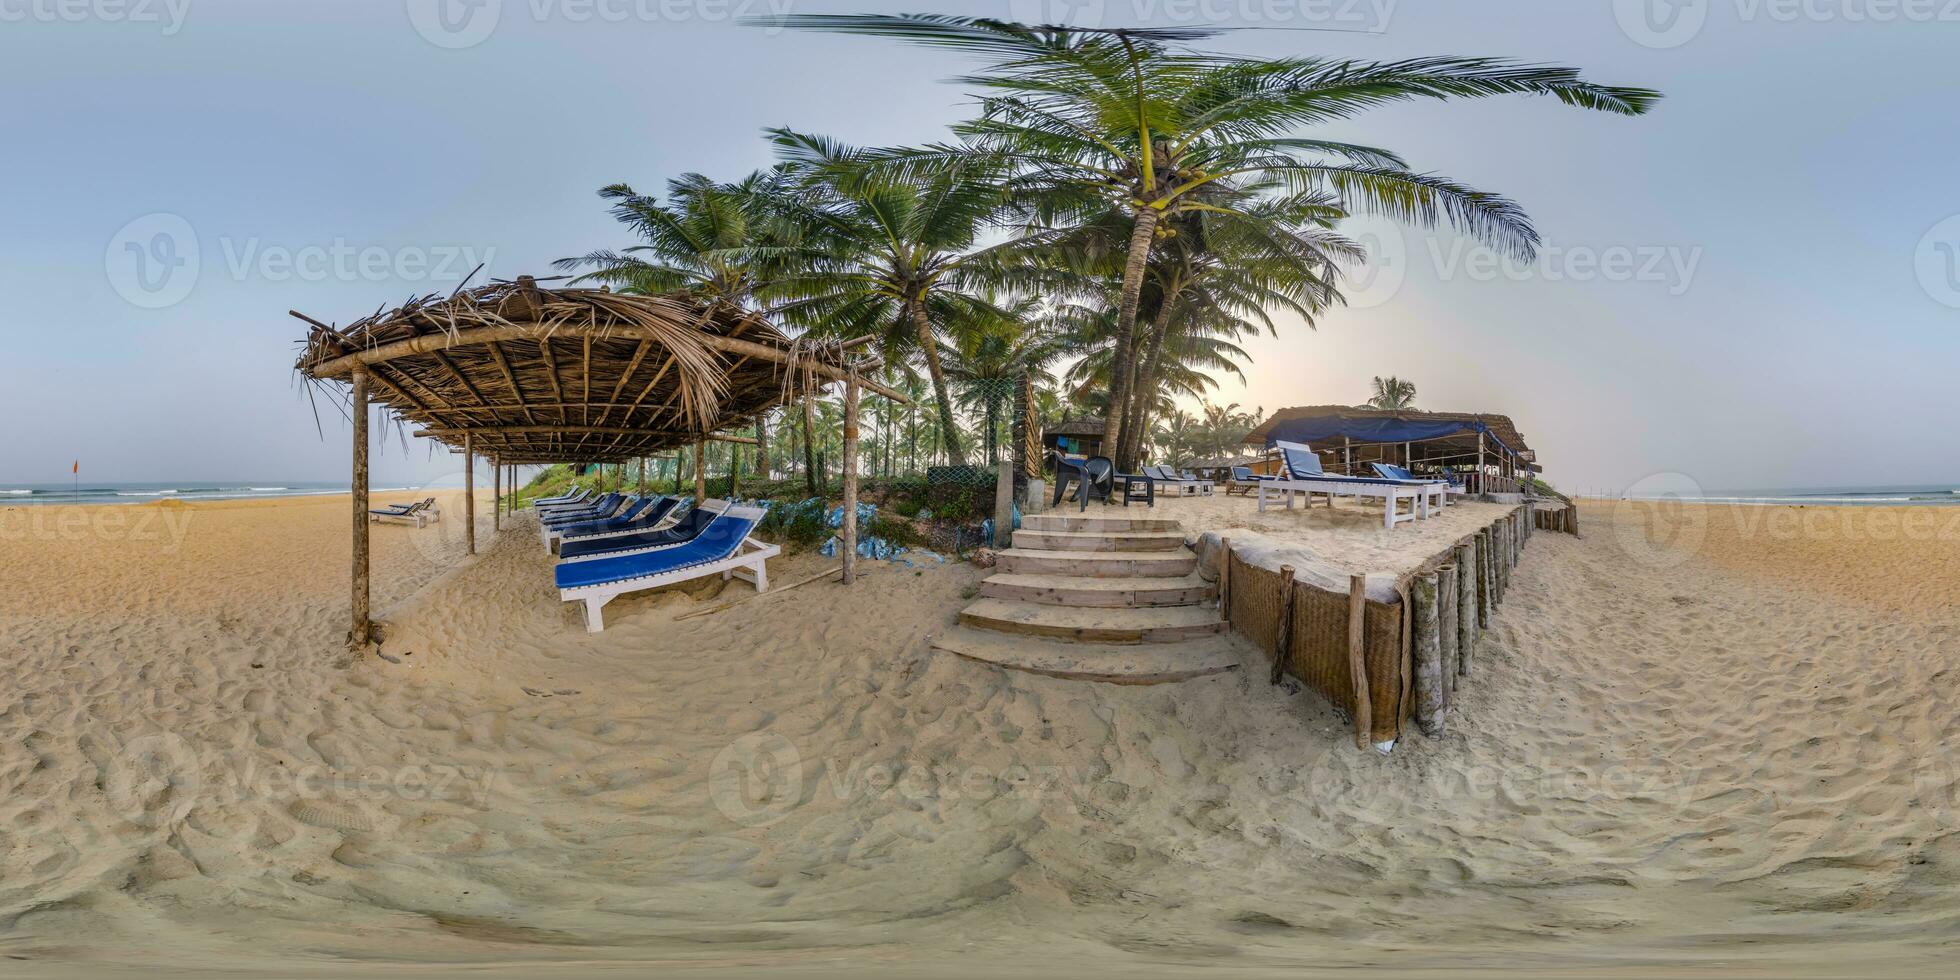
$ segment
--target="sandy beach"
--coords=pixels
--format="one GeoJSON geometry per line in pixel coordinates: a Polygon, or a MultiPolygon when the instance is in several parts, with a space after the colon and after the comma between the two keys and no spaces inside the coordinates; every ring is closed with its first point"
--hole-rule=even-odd
{"type": "MultiPolygon", "coordinates": [[[[12,668],[0,680],[0,947],[9,976],[527,973],[541,966],[822,974],[1042,975],[1094,967],[1150,974],[1297,975],[1350,969],[1893,974],[1941,969],[1960,934],[1960,826],[1951,738],[1960,695],[1960,510],[1583,507],[1583,537],[1535,535],[1444,740],[1412,736],[1389,758],[1354,750],[1345,723],[1320,699],[1245,670],[1161,687],[1116,687],[1007,672],[931,651],[981,575],[971,564],[870,565],[855,588],[824,581],[680,620],[749,589],[715,581],[618,600],[595,636],[557,599],[528,513],[496,535],[480,509],[480,556],[463,557],[460,495],[449,496],[440,525],[375,529],[375,609],[387,628],[380,656],[351,661],[346,652],[347,498],[78,509],[64,532],[56,508],[0,510],[0,640],[12,668]]],[[[1358,505],[1256,514],[1250,500],[1217,498],[1161,506],[1190,530],[1236,527],[1297,541],[1363,567],[1407,549],[1412,529],[1383,532],[1358,505]]],[[[772,562],[771,579],[792,584],[829,565],[810,553],[772,562]]]]}

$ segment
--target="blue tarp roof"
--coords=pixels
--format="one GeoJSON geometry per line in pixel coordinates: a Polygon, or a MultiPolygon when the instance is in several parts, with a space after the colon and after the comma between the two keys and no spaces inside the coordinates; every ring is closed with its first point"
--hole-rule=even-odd
{"type": "Polygon", "coordinates": [[[1388,417],[1349,417],[1328,415],[1307,417],[1276,422],[1265,436],[1265,448],[1272,449],[1277,441],[1283,441],[1318,445],[1344,437],[1358,443],[1381,444],[1425,441],[1463,433],[1483,434],[1493,451],[1516,457],[1516,452],[1500,440],[1488,426],[1480,421],[1451,419],[1417,420],[1388,417]]]}

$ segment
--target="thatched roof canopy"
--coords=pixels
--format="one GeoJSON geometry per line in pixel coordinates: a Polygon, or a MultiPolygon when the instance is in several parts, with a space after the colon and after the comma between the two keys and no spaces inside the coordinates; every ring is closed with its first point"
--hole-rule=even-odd
{"type": "Polygon", "coordinates": [[[1044,430],[1045,436],[1100,436],[1104,434],[1105,426],[1103,419],[1091,418],[1081,418],[1077,419],[1066,419],[1047,426],[1044,430]]]}
{"type": "MultiPolygon", "coordinates": [[[[374,398],[436,440],[460,447],[468,433],[476,451],[508,464],[613,462],[656,454],[738,427],[812,386],[846,378],[851,344],[794,342],[757,314],[683,295],[643,296],[580,288],[543,288],[529,276],[445,295],[430,295],[338,328],[296,313],[311,325],[296,369],[311,380],[349,382],[357,369],[367,372],[374,398]]],[[[902,394],[866,380],[863,387],[903,402],[902,394]]]]}

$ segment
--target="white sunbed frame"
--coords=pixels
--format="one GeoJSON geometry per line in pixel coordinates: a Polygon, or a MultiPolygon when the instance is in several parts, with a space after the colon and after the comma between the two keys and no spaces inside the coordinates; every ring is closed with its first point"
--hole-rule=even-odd
{"type": "Polygon", "coordinates": [[[393,514],[375,513],[370,511],[369,517],[373,523],[382,523],[411,524],[419,529],[430,523],[440,522],[440,511],[437,504],[430,500],[416,502],[417,506],[402,513],[393,514]]]}
{"type": "Polygon", "coordinates": [[[1384,527],[1391,530],[1399,522],[1426,519],[1429,515],[1429,500],[1440,492],[1431,490],[1424,485],[1385,483],[1364,483],[1339,479],[1303,480],[1282,478],[1257,481],[1258,511],[1266,510],[1269,493],[1283,494],[1286,508],[1291,510],[1295,493],[1308,493],[1307,507],[1312,507],[1312,493],[1326,494],[1331,509],[1334,496],[1383,499],[1384,503],[1384,527]],[[1401,512],[1399,501],[1409,501],[1411,506],[1408,512],[1401,512]]]}
{"type": "MultiPolygon", "coordinates": [[[[781,554],[780,546],[756,541],[746,536],[731,556],[719,560],[629,579],[559,590],[561,601],[582,601],[586,629],[589,634],[604,631],[603,606],[611,600],[621,595],[699,578],[719,572],[724,580],[739,579],[751,583],[758,593],[768,591],[766,560],[781,554]]],[[[624,554],[641,554],[664,549],[654,548],[624,554]]],[[[741,508],[754,511],[759,520],[761,508],[741,508]]],[[[679,543],[662,547],[679,547],[679,543]]]]}
{"type": "MultiPolygon", "coordinates": [[[[1186,480],[1181,477],[1166,478],[1151,476],[1147,473],[1142,473],[1155,483],[1173,491],[1176,496],[1212,495],[1215,486],[1209,481],[1197,480],[1186,480]]],[[[1176,473],[1166,467],[1154,466],[1149,468],[1161,472],[1176,473]]]]}

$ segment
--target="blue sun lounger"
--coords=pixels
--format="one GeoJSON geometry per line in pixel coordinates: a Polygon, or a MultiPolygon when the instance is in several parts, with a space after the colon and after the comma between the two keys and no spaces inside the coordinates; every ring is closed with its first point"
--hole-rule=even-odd
{"type": "Polygon", "coordinates": [[[629,499],[618,493],[609,493],[589,505],[560,509],[549,509],[539,513],[540,524],[566,524],[589,520],[599,520],[612,516],[620,509],[622,502],[629,499]]]}
{"type": "Polygon", "coordinates": [[[1391,530],[1398,523],[1427,517],[1431,491],[1424,485],[1410,485],[1398,480],[1330,475],[1323,471],[1317,455],[1309,446],[1277,440],[1274,445],[1281,450],[1284,474],[1281,478],[1259,481],[1257,485],[1258,509],[1264,512],[1269,497],[1282,497],[1290,510],[1296,493],[1307,493],[1309,508],[1315,493],[1327,495],[1330,508],[1334,496],[1376,499],[1384,501],[1384,527],[1391,530]],[[1411,506],[1408,512],[1402,512],[1398,504],[1406,499],[1411,506]]]}
{"type": "Polygon", "coordinates": [[[588,498],[591,491],[584,489],[575,489],[572,492],[553,497],[535,499],[531,502],[534,507],[547,507],[557,505],[574,503],[588,498]]]}
{"type": "Polygon", "coordinates": [[[583,601],[587,632],[600,632],[604,628],[602,608],[609,601],[617,596],[720,573],[724,579],[740,578],[753,584],[759,593],[767,589],[766,560],[781,553],[778,546],[759,543],[750,537],[764,514],[763,508],[730,506],[724,501],[707,501],[699,509],[713,512],[706,526],[692,539],[668,546],[581,561],[565,561],[556,566],[554,574],[561,601],[583,601]]]}
{"type": "Polygon", "coordinates": [[[621,534],[560,541],[559,551],[560,561],[587,560],[638,551],[646,551],[687,541],[699,534],[727,505],[726,501],[710,500],[706,504],[692,508],[669,526],[621,534]]]}
{"type": "Polygon", "coordinates": [[[558,543],[567,540],[581,540],[632,534],[654,530],[671,514],[680,501],[675,497],[656,496],[643,499],[628,508],[617,517],[562,525],[541,525],[547,551],[554,550],[558,543]]]}

